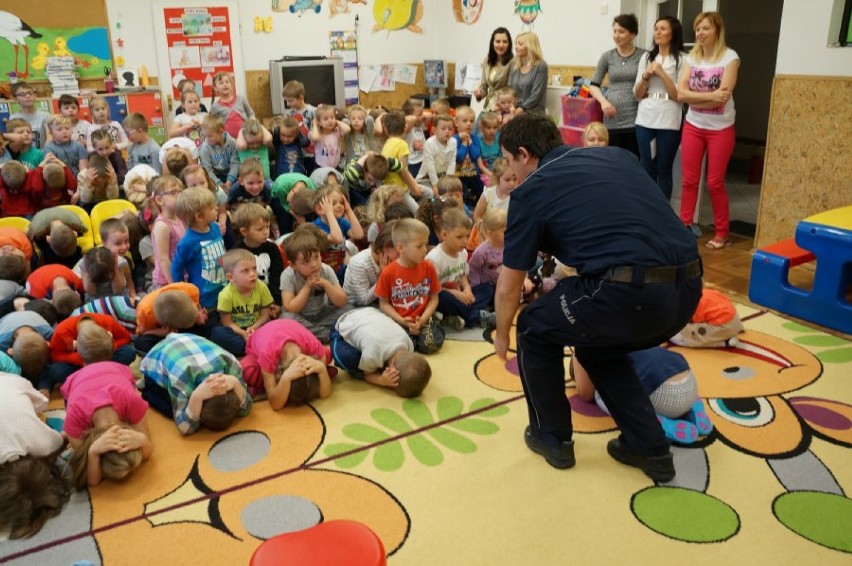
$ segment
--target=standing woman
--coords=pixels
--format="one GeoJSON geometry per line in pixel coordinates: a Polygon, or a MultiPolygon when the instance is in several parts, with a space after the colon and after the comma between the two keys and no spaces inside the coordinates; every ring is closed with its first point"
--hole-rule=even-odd
{"type": "Polygon", "coordinates": [[[482,65],[482,78],[480,86],[475,89],[473,93],[477,101],[484,99],[483,111],[492,111],[495,102],[494,93],[508,84],[509,65],[513,57],[511,34],[505,27],[499,27],[492,32],[488,54],[482,65]]]}
{"type": "Polygon", "coordinates": [[[601,105],[604,116],[604,125],[609,129],[610,145],[624,148],[639,156],[635,130],[635,122],[638,104],[633,92],[634,85],[640,60],[645,51],[632,43],[638,32],[638,20],[634,14],[622,14],[615,17],[613,23],[613,40],[616,47],[602,54],[591,82],[590,93],[601,105]],[[600,88],[605,76],[609,76],[609,85],[606,97],[600,88]]]}
{"type": "Polygon", "coordinates": [[[654,27],[654,40],[652,49],[641,57],[634,87],[634,95],[639,102],[636,120],[636,137],[642,166],[655,181],[668,200],[672,196],[672,167],[680,141],[680,130],[682,119],[682,105],[678,102],[677,77],[684,63],[682,26],[677,18],[666,16],[657,20],[654,27]],[[656,139],[656,155],[652,155],[651,145],[656,139]]]}
{"type": "Polygon", "coordinates": [[[696,42],[686,61],[678,83],[678,99],[689,105],[682,139],[682,164],[683,184],[680,215],[682,222],[700,234],[693,222],[703,157],[707,154],[707,184],[714,215],[715,236],[705,245],[712,250],[729,246],[729,203],[725,185],[726,170],[735,145],[735,112],[732,94],[736,84],[740,60],[736,52],[726,46],[723,20],[718,12],[703,12],[696,17],[694,24],[696,42]]]}
{"type": "Polygon", "coordinates": [[[524,32],[517,36],[515,43],[515,56],[512,61],[509,73],[509,84],[516,92],[515,114],[517,115],[527,112],[545,112],[546,89],[548,80],[548,65],[544,60],[538,36],[532,32],[524,32]]]}

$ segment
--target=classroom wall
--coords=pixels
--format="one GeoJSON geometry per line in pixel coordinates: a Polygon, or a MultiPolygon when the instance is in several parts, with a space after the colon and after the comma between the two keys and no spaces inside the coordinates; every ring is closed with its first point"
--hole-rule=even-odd
{"type": "MultiPolygon", "coordinates": [[[[425,2],[420,34],[407,31],[374,31],[373,0],[368,5],[352,4],[348,14],[329,15],[328,2],[324,3],[320,14],[306,13],[300,16],[286,12],[272,12],[270,0],[240,0],[237,4],[242,30],[241,50],[245,71],[268,69],[268,61],[286,55],[299,56],[328,55],[328,31],[357,29],[359,36],[359,61],[367,65],[420,62],[424,59],[445,59],[452,62],[480,62],[487,52],[488,40],[493,29],[499,26],[507,27],[516,36],[523,24],[513,13],[514,0],[491,0],[484,5],[484,13],[473,26],[455,22],[452,12],[452,0],[431,0],[425,2]],[[272,17],[272,33],[255,33],[253,24],[255,16],[272,17]]],[[[612,47],[610,32],[612,18],[623,7],[632,8],[636,0],[561,0],[557,2],[544,2],[543,11],[532,27],[540,37],[547,60],[555,64],[594,66],[603,51],[612,47]],[[606,14],[601,14],[602,6],[606,6],[606,14]]],[[[156,44],[152,29],[153,15],[152,6],[160,0],[106,0],[113,36],[122,36],[126,47],[121,51],[129,68],[145,65],[150,69],[156,68],[156,44]],[[123,22],[121,30],[114,29],[117,22],[123,22]]]]}
{"type": "Polygon", "coordinates": [[[783,75],[787,74],[833,76],[852,76],[852,47],[842,48],[828,46],[838,40],[829,29],[836,29],[831,26],[836,4],[842,4],[842,0],[784,0],[780,36],[776,66],[776,74],[783,75]]]}

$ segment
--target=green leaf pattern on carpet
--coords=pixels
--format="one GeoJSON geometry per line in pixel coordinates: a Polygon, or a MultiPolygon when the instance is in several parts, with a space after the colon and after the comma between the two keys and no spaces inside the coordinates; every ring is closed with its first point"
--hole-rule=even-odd
{"type": "Polygon", "coordinates": [[[847,340],[831,335],[825,334],[818,330],[793,322],[785,322],[782,327],[793,332],[799,333],[804,335],[795,337],[792,341],[798,344],[815,348],[832,348],[814,353],[821,362],[828,364],[842,364],[852,362],[852,348],[847,340]]]}
{"type": "MultiPolygon", "coordinates": [[[[411,399],[403,401],[401,413],[387,408],[374,409],[370,414],[375,424],[353,423],[345,425],[342,430],[343,434],[356,443],[346,442],[329,444],[324,449],[325,455],[332,458],[337,468],[352,469],[365,462],[369,453],[373,452],[372,461],[377,470],[389,472],[399,470],[405,464],[406,456],[402,440],[416,461],[423,465],[431,467],[440,465],[444,460],[444,449],[461,454],[470,454],[477,450],[477,443],[470,439],[469,435],[483,436],[496,434],[500,429],[498,425],[486,419],[507,415],[510,409],[504,405],[494,407],[470,417],[462,417],[465,413],[464,401],[458,397],[448,396],[439,399],[433,409],[419,399],[411,399]],[[428,428],[441,421],[451,421],[439,427],[428,428]],[[426,428],[423,433],[409,434],[419,428],[426,428]],[[395,435],[406,435],[403,439],[394,439],[395,435]]],[[[473,401],[466,412],[471,412],[484,409],[496,403],[495,399],[484,398],[473,401]]]]}

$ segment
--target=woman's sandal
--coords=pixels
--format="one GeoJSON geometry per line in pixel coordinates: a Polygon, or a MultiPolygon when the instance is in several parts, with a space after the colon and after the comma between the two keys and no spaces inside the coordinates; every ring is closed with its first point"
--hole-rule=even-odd
{"type": "Polygon", "coordinates": [[[726,239],[718,239],[714,238],[707,241],[706,246],[709,249],[715,249],[713,250],[721,249],[727,247],[731,245],[731,241],[726,239]]]}

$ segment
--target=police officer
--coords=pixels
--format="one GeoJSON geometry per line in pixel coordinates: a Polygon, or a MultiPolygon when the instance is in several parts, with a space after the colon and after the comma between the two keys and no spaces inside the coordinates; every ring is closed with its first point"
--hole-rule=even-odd
{"type": "Polygon", "coordinates": [[[504,264],[499,277],[496,296],[497,329],[494,344],[498,357],[506,359],[510,332],[526,272],[535,264],[537,251],[549,252],[564,264],[577,268],[578,275],[561,280],[554,289],[523,309],[517,321],[517,357],[531,423],[525,432],[525,444],[556,468],[570,468],[575,464],[570,407],[564,389],[563,346],[573,346],[579,362],[584,366],[622,434],[608,443],[607,452],[619,462],[640,468],[655,481],[670,481],[675,475],[669,444],[627,354],[660,344],[683,328],[693,313],[702,292],[701,265],[694,236],[682,224],[656,186],[631,153],[616,147],[571,148],[563,145],[559,131],[550,118],[542,114],[521,114],[502,128],[500,140],[503,153],[521,182],[512,194],[505,239],[504,264]]]}

